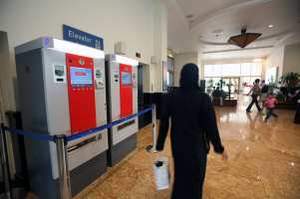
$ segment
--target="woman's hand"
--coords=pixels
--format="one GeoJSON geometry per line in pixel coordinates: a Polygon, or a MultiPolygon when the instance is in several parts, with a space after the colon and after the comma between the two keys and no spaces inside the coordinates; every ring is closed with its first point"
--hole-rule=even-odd
{"type": "Polygon", "coordinates": [[[224,148],[224,150],[222,154],[222,159],[223,161],[227,161],[228,159],[228,155],[226,150],[224,148]]]}

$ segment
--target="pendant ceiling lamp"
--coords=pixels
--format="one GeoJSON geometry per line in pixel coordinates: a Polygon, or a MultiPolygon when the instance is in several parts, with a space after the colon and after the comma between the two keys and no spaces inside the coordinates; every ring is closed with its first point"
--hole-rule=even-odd
{"type": "Polygon", "coordinates": [[[246,33],[247,28],[245,27],[243,27],[241,31],[241,33],[242,34],[233,36],[228,39],[228,43],[234,45],[241,47],[239,48],[243,48],[245,47],[254,41],[263,34],[259,33],[246,33]]]}

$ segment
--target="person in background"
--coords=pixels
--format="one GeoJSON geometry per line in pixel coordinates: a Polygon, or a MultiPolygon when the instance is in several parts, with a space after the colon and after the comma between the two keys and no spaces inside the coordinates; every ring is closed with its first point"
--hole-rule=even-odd
{"type": "Polygon", "coordinates": [[[267,98],[264,104],[267,110],[267,114],[265,120],[266,121],[272,116],[276,117],[277,119],[278,115],[273,112],[275,107],[278,102],[276,98],[273,93],[270,93],[267,98]]]}
{"type": "Polygon", "coordinates": [[[209,151],[209,142],[211,142],[216,153],[221,154],[225,161],[228,157],[221,142],[217,125],[214,109],[210,97],[206,94],[200,91],[198,83],[199,81],[199,73],[197,65],[193,64],[186,64],[181,71],[180,84],[180,88],[175,91],[164,96],[162,104],[160,126],[156,149],[158,151],[163,151],[165,141],[169,128],[169,118],[171,118],[171,144],[174,163],[175,173],[172,195],[172,199],[201,199],[202,197],[203,185],[205,176],[207,159],[207,154],[209,151]]]}
{"type": "Polygon", "coordinates": [[[214,90],[212,94],[214,98],[215,97],[221,97],[222,96],[222,92],[218,86],[216,89],[217,90],[214,90]]]}
{"type": "Polygon", "coordinates": [[[266,85],[265,80],[262,80],[260,85],[261,91],[261,93],[259,99],[260,104],[261,102],[262,114],[264,115],[266,114],[264,106],[264,103],[266,99],[268,94],[269,87],[270,86],[266,85]]]}
{"type": "Polygon", "coordinates": [[[262,80],[261,83],[260,87],[261,89],[260,101],[261,101],[263,105],[264,103],[264,102],[268,94],[269,87],[268,86],[265,82],[265,80],[262,80]]]}
{"type": "Polygon", "coordinates": [[[258,97],[260,96],[261,90],[259,84],[260,80],[258,79],[256,79],[254,83],[252,88],[251,89],[248,94],[249,96],[251,93],[252,100],[248,107],[247,106],[246,112],[251,112],[251,107],[252,109],[253,104],[255,104],[259,112],[261,111],[261,108],[258,103],[258,97]]]}

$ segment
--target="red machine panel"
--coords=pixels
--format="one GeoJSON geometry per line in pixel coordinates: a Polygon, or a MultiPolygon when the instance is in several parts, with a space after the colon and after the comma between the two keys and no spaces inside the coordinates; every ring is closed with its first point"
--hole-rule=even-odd
{"type": "MultiPolygon", "coordinates": [[[[95,99],[94,72],[94,68],[93,59],[70,54],[66,54],[67,66],[68,83],[69,105],[70,113],[71,133],[75,134],[81,131],[96,127],[96,112],[95,99]]],[[[53,97],[59,97],[58,95],[53,97]]]]}
{"type": "Polygon", "coordinates": [[[121,117],[126,117],[133,114],[133,90],[132,85],[133,87],[132,80],[132,66],[123,64],[120,64],[120,103],[121,117]]]}

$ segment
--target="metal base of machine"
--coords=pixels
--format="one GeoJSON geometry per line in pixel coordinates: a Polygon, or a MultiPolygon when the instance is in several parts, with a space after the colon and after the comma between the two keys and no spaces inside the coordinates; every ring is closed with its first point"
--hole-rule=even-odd
{"type": "Polygon", "coordinates": [[[92,159],[76,168],[70,172],[70,176],[71,188],[72,196],[74,196],[77,194],[90,184],[107,171],[107,152],[105,151],[92,159]]]}
{"type": "MultiPolygon", "coordinates": [[[[74,169],[70,172],[70,179],[72,196],[74,196],[80,192],[90,184],[102,175],[107,171],[107,151],[105,151],[100,154],[76,168],[74,169]]],[[[34,194],[36,194],[39,198],[48,199],[59,199],[59,183],[58,179],[54,180],[50,179],[50,177],[49,175],[48,178],[44,180],[44,184],[41,184],[40,187],[35,187],[35,190],[32,190],[34,194]],[[37,190],[39,191],[34,191],[37,190]]]]}
{"type": "Polygon", "coordinates": [[[117,145],[111,146],[109,150],[108,151],[108,166],[112,167],[123,159],[130,153],[137,148],[137,135],[136,133],[132,135],[119,143],[117,145]]]}

